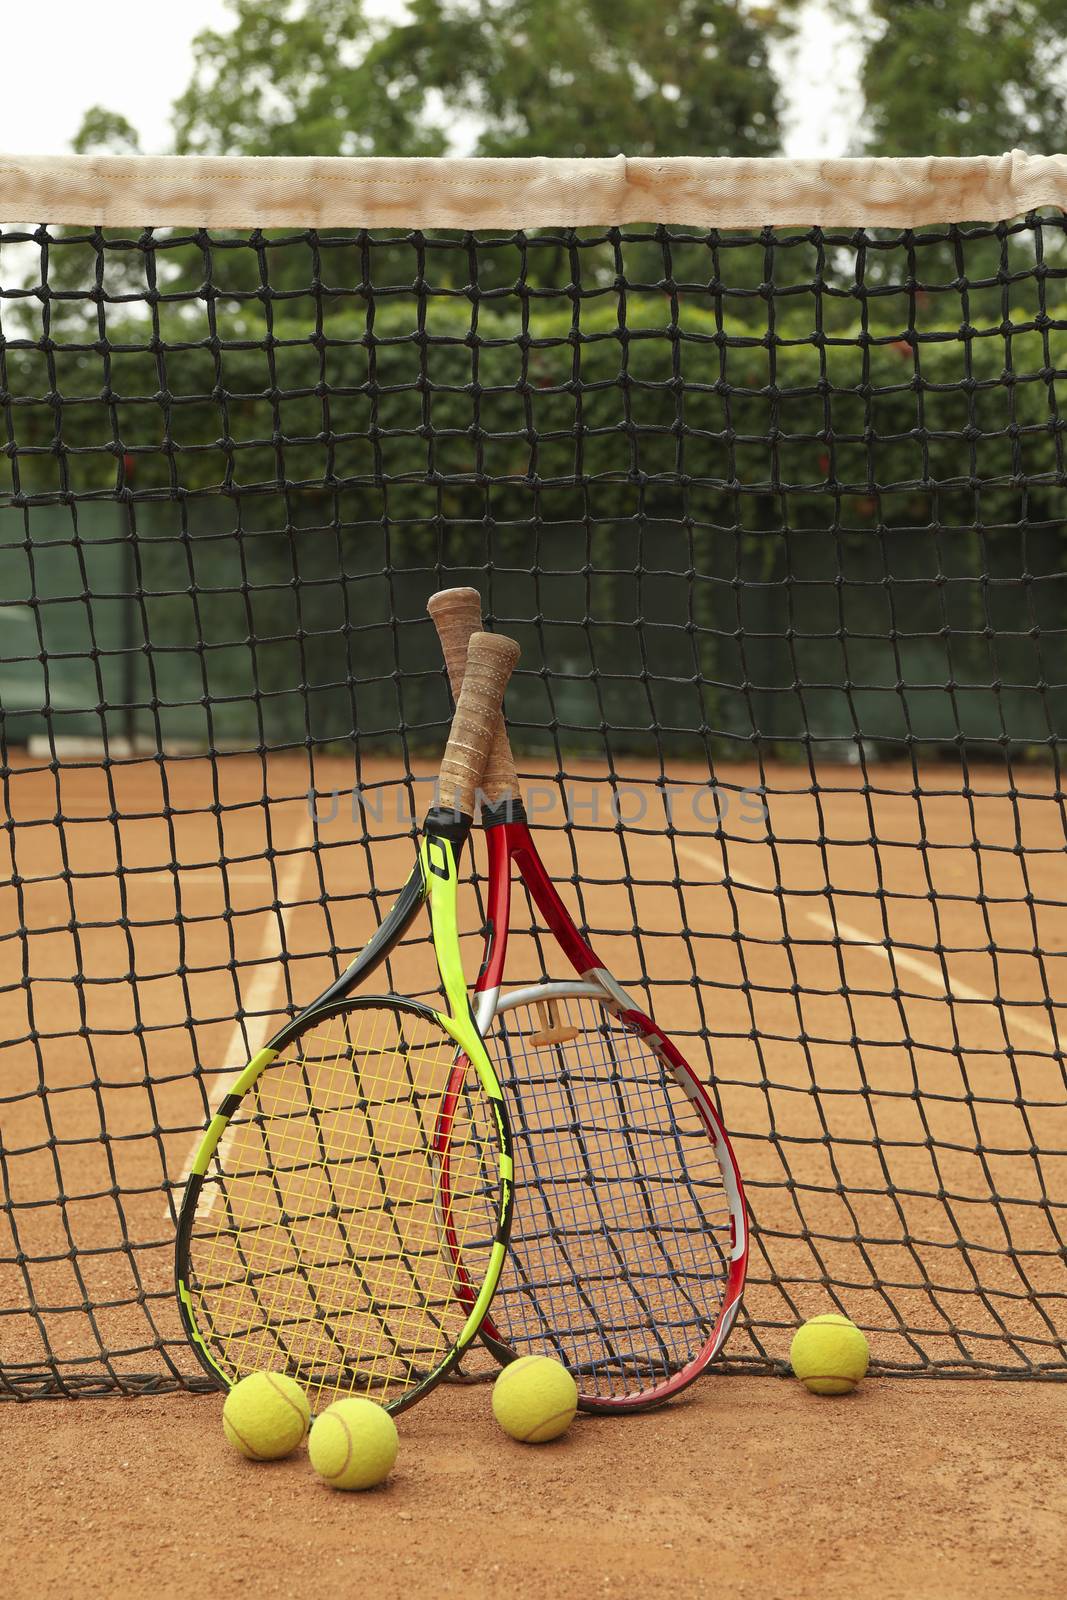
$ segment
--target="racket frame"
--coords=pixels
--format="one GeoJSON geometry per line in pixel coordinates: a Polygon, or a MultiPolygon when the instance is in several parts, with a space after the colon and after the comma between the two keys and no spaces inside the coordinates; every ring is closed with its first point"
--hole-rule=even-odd
{"type": "MultiPolygon", "coordinates": [[[[458,1293],[469,1311],[459,1336],[440,1363],[384,1406],[394,1414],[415,1403],[447,1375],[476,1337],[504,1267],[513,1203],[513,1158],[510,1128],[500,1084],[477,1027],[468,996],[459,945],[457,899],[459,861],[472,825],[469,816],[433,807],[424,821],[415,867],[387,917],[362,952],[316,1002],[281,1027],[244,1067],[213,1116],[194,1158],[181,1207],[175,1245],[175,1287],[182,1324],[198,1361],[219,1387],[229,1388],[238,1378],[218,1364],[197,1321],[195,1297],[189,1286],[189,1267],[198,1203],[212,1158],[245,1097],[269,1067],[294,1040],[332,1015],[364,1007],[385,1006],[418,1014],[442,1027],[473,1067],[493,1113],[498,1147],[499,1200],[486,1272],[476,1293],[465,1272],[458,1293]],[[447,1008],[440,1010],[392,993],[350,998],[352,990],[388,958],[424,904],[429,910],[432,941],[447,1008]]],[[[453,1073],[442,1091],[453,1103],[448,1119],[450,1128],[457,1093],[453,1073]]],[[[439,1183],[444,1181],[438,1149],[432,1151],[439,1183]]],[[[448,1253],[454,1256],[455,1234],[452,1229],[448,1253]]]]}
{"type": "MultiPolygon", "coordinates": [[[[579,1408],[591,1412],[641,1411],[658,1407],[698,1378],[722,1348],[739,1312],[747,1270],[749,1247],[748,1213],[740,1172],[726,1131],[705,1088],[671,1040],[615,980],[577,928],[538,853],[519,797],[511,795],[482,807],[481,824],[487,838],[488,862],[485,949],[473,1000],[480,1033],[488,1034],[497,1013],[520,1004],[578,995],[597,1000],[642,1039],[675,1078],[701,1122],[717,1158],[730,1211],[731,1233],[728,1269],[721,1307],[710,1336],[695,1357],[652,1388],[627,1395],[593,1395],[579,1391],[579,1408]],[[502,994],[510,920],[513,862],[536,907],[580,981],[575,983],[546,981],[502,994]]],[[[480,1328],[482,1341],[503,1366],[518,1357],[493,1322],[491,1305],[480,1328]]]]}

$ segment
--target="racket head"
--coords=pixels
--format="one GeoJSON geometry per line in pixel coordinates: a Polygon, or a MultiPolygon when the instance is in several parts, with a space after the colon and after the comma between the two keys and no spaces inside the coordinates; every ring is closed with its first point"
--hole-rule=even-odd
{"type": "Polygon", "coordinates": [[[703,1086],[671,1041],[646,1016],[622,1006],[599,982],[545,982],[500,996],[486,1042],[510,1106],[515,1162],[515,1216],[504,1270],[481,1332],[498,1361],[539,1353],[561,1361],[577,1379],[581,1409],[592,1411],[642,1410],[662,1404],[697,1378],[722,1347],[739,1309],[748,1257],[748,1224],[741,1178],[725,1131],[703,1086]]]}
{"type": "Polygon", "coordinates": [[[500,1089],[475,1031],[417,1002],[388,995],[338,1001],[301,1016],[254,1057],[213,1119],[196,1158],[182,1210],[177,1243],[178,1300],[186,1330],[203,1367],[224,1387],[255,1370],[283,1371],[305,1386],[314,1413],[345,1395],[364,1394],[397,1413],[440,1382],[475,1336],[500,1274],[511,1216],[511,1141],[500,1089]],[[434,1144],[447,1096],[450,1127],[446,1206],[442,1208],[440,1155],[434,1144]],[[457,1081],[456,1044],[462,1048],[465,1070],[457,1081]],[[453,1247],[442,1230],[444,1208],[453,1247]],[[462,1283],[455,1249],[462,1250],[462,1283]]]}

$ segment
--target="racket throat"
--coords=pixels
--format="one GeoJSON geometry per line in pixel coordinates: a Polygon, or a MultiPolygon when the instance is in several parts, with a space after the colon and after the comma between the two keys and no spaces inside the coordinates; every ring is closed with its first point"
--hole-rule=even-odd
{"type": "Polygon", "coordinates": [[[476,1025],[480,1034],[487,1034],[492,1024],[500,996],[500,987],[498,983],[491,988],[481,989],[476,993],[473,1003],[473,1012],[476,1025]]]}
{"type": "Polygon", "coordinates": [[[594,967],[580,974],[584,982],[600,987],[621,1012],[644,1016],[644,1010],[622,987],[604,967],[594,967]]]}
{"type": "Polygon", "coordinates": [[[472,827],[472,818],[463,813],[444,806],[434,805],[425,814],[422,831],[422,844],[429,840],[438,840],[448,843],[458,864],[472,827]]]}
{"type": "Polygon", "coordinates": [[[426,816],[419,848],[419,857],[430,917],[432,935],[441,983],[452,1020],[469,1018],[471,1014],[465,977],[460,958],[457,899],[459,861],[471,827],[471,817],[435,806],[426,816]]]}

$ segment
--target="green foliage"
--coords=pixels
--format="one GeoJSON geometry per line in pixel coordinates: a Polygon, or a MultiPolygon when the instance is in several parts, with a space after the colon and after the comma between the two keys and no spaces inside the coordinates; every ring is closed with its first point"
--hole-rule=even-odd
{"type": "MultiPolygon", "coordinates": [[[[440,155],[459,145],[481,155],[765,155],[780,147],[780,99],[768,48],[796,31],[799,0],[760,5],[741,0],[550,0],[412,0],[402,20],[393,23],[360,0],[293,0],[284,6],[264,6],[261,0],[227,0],[233,26],[206,30],[195,40],[193,79],[175,106],[175,147],[180,153],[322,155],[440,155]]],[[[1062,71],[1063,0],[826,0],[856,23],[866,50],[855,125],[864,150],[879,155],[974,155],[1018,147],[1040,151],[1060,148],[1067,111],[1067,80],[1062,71]]],[[[88,113],[74,145],[77,150],[136,151],[137,133],[123,117],[97,107],[88,113]]]]}
{"type": "MultiPolygon", "coordinates": [[[[445,712],[434,644],[400,662],[394,619],[416,617],[442,572],[461,580],[490,571],[498,614],[540,618],[526,645],[553,673],[523,680],[512,695],[520,743],[558,743],[563,750],[768,749],[803,757],[806,739],[1041,744],[1067,720],[1067,703],[1039,686],[1066,681],[1060,407],[1052,376],[1066,366],[1061,253],[1049,228],[1040,279],[1028,230],[920,231],[906,243],[788,231],[745,245],[652,230],[633,238],[562,231],[480,245],[476,260],[446,231],[418,243],[383,234],[131,235],[58,234],[50,245],[48,302],[29,296],[4,305],[5,450],[0,489],[0,574],[12,611],[20,705],[32,723],[50,663],[56,718],[78,732],[135,693],[149,734],[207,744],[302,740],[419,738],[445,712]]],[[[481,155],[764,155],[778,149],[780,108],[767,50],[795,25],[795,1],[765,8],[724,0],[413,0],[406,20],[391,24],[355,0],[228,0],[234,26],[198,36],[193,79],[175,110],[176,149],[207,154],[444,154],[458,138],[481,155]]],[[[867,30],[865,143],[874,154],[968,154],[1060,146],[1067,95],[1058,67],[1061,0],[836,1],[867,30]]],[[[94,107],[75,148],[137,150],[136,132],[123,117],[94,107]]]]}
{"type": "Polygon", "coordinates": [[[1062,71],[1065,11],[1061,0],[872,0],[864,0],[862,15],[870,39],[863,72],[865,149],[878,156],[966,156],[997,153],[1017,147],[1041,154],[1061,149],[1067,113],[1067,79],[1062,71]]]}
{"type": "Polygon", "coordinates": [[[707,155],[767,154],[779,148],[778,93],[768,60],[768,40],[786,33],[792,6],[754,8],[733,0],[674,0],[671,4],[649,5],[646,0],[470,0],[413,0],[411,24],[394,29],[375,51],[374,59],[389,81],[410,79],[437,91],[451,114],[472,120],[477,129],[476,154],[501,156],[707,155]]]}
{"type": "MultiPolygon", "coordinates": [[[[964,331],[953,257],[934,232],[917,236],[907,271],[928,286],[911,286],[897,252],[894,277],[871,278],[858,308],[859,243],[821,247],[797,231],[782,231],[773,316],[759,287],[763,250],[722,250],[716,281],[707,241],[698,235],[670,240],[671,279],[664,279],[666,242],[652,233],[627,245],[629,285],[623,296],[614,282],[616,240],[572,237],[562,265],[552,238],[484,247],[485,276],[469,285],[467,249],[443,238],[425,256],[425,296],[401,286],[417,272],[411,242],[296,239],[215,248],[209,297],[186,266],[202,261],[197,241],[157,239],[155,277],[167,286],[150,322],[137,304],[107,307],[107,404],[100,404],[102,356],[94,344],[95,309],[78,297],[58,338],[51,307],[47,342],[42,306],[5,353],[12,439],[0,487],[33,495],[114,489],[120,455],[134,453],[139,493],[301,484],[404,482],[433,506],[436,480],[489,479],[522,485],[533,471],[545,480],[624,483],[636,470],[659,482],[686,475],[773,502],[775,477],[813,495],[811,514],[819,519],[820,480],[831,478],[868,497],[875,484],[976,479],[1013,501],[1012,476],[1055,473],[1053,372],[1067,364],[1060,278],[1033,275],[1030,231],[960,241],[957,268],[969,278],[964,331]],[[520,259],[537,289],[523,303],[497,283],[516,279],[520,259]],[[290,259],[299,288],[274,289],[279,259],[290,259]],[[972,467],[968,437],[982,435],[981,461],[972,467]],[[643,249],[647,277],[635,269],[643,249]]],[[[94,280],[96,254],[75,242],[94,280]]],[[[609,515],[626,515],[628,488],[609,515]]]]}
{"type": "MultiPolygon", "coordinates": [[[[798,0],[760,6],[741,0],[674,0],[655,6],[636,0],[416,0],[407,19],[394,24],[368,12],[363,0],[301,0],[288,6],[264,6],[261,0],[227,0],[233,27],[203,31],[195,40],[193,79],[174,107],[175,150],[183,154],[440,156],[458,141],[482,155],[753,155],[773,153],[779,145],[779,96],[768,58],[769,42],[788,33],[798,0]]],[[[123,118],[95,107],[79,132],[76,149],[136,149],[136,135],[123,118]]]]}
{"type": "MultiPolygon", "coordinates": [[[[56,568],[74,525],[96,564],[119,559],[127,517],[137,533],[145,666],[169,736],[239,741],[259,718],[274,741],[305,737],[343,739],[356,709],[362,733],[387,739],[398,718],[391,618],[417,616],[442,567],[459,580],[490,568],[501,615],[548,618],[528,647],[552,660],[555,677],[516,690],[525,743],[556,720],[565,749],[595,749],[604,721],[618,750],[763,738],[795,751],[805,729],[831,739],[901,740],[910,728],[934,739],[998,737],[1004,714],[1013,742],[1039,742],[1048,732],[1040,681],[1064,682],[1061,444],[1052,374],[1067,365],[1060,279],[1033,276],[1031,235],[986,232],[957,246],[970,286],[965,330],[951,252],[935,235],[916,237],[913,262],[868,278],[855,240],[824,248],[795,230],[779,239],[773,317],[760,290],[763,249],[721,250],[716,282],[707,240],[672,238],[653,235],[626,250],[645,253],[624,298],[615,287],[613,238],[571,240],[560,265],[555,244],[531,242],[527,339],[512,295],[482,294],[474,317],[463,249],[444,243],[424,264],[428,290],[416,311],[410,243],[382,244],[364,284],[359,239],[337,242],[318,289],[260,295],[263,255],[307,257],[303,239],[217,253],[210,306],[189,286],[157,306],[159,351],[144,316],[109,307],[108,404],[101,404],[101,352],[70,326],[52,347],[14,340],[6,353],[10,441],[0,491],[57,501],[29,507],[33,571],[20,511],[9,513],[5,595],[25,603],[48,565],[57,591],[113,596],[129,581],[56,568]],[[252,288],[236,263],[258,258],[252,288]]],[[[433,720],[430,638],[402,708],[413,738],[433,720]]],[[[56,594],[46,651],[60,651],[72,625],[56,594]]],[[[515,280],[512,244],[487,262],[487,283],[515,280]]]]}
{"type": "Polygon", "coordinates": [[[78,132],[72,142],[72,150],[78,154],[138,155],[141,150],[139,136],[133,125],[122,115],[99,106],[92,106],[84,115],[78,132]]]}
{"type": "Polygon", "coordinates": [[[384,81],[373,61],[373,46],[390,31],[386,23],[369,19],[362,0],[305,0],[297,7],[264,6],[261,0],[227,0],[235,22],[229,31],[206,30],[194,42],[194,78],[175,106],[175,136],[177,153],[244,155],[436,155],[445,152],[445,136],[424,117],[425,97],[421,86],[409,80],[384,81]]]}

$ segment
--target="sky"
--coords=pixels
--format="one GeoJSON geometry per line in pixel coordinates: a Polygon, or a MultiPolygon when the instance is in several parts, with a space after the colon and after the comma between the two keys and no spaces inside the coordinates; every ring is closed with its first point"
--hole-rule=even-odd
{"type": "MultiPolygon", "coordinates": [[[[181,5],[154,5],[151,0],[107,0],[106,11],[78,0],[48,0],[47,53],[43,52],[41,13],[32,5],[8,5],[0,22],[0,48],[8,61],[25,63],[25,70],[7,72],[0,102],[0,154],[50,154],[66,152],[86,110],[95,103],[121,113],[138,129],[146,153],[166,152],[170,145],[169,109],[192,75],[192,38],[205,27],[228,29],[233,17],[221,0],[182,0],[181,5]]],[[[845,155],[850,131],[849,108],[855,109],[855,54],[816,0],[807,9],[798,50],[776,56],[775,66],[787,90],[786,153],[795,156],[845,155]],[[827,87],[827,59],[834,50],[833,90],[827,87]]],[[[402,11],[402,0],[377,0],[374,9],[385,15],[402,11]]]]}

